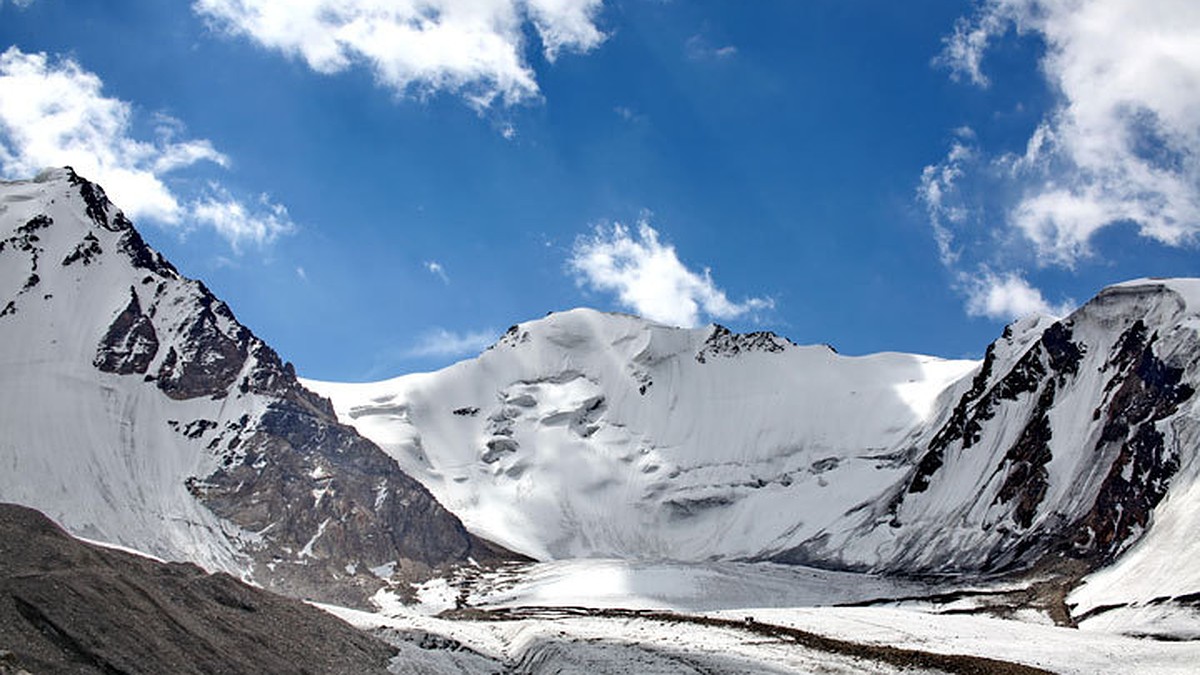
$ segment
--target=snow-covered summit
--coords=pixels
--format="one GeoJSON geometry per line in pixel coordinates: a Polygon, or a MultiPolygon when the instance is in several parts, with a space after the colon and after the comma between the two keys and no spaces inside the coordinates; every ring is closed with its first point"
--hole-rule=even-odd
{"type": "Polygon", "coordinates": [[[460,523],[373,445],[336,421],[329,403],[300,386],[291,367],[236,319],[231,310],[200,282],[187,279],[150,247],[98,186],[66,169],[55,169],[28,181],[0,183],[0,382],[0,467],[0,499],[38,508],[76,534],[141,550],[163,558],[188,560],[297,593],[334,597],[380,583],[368,569],[400,561],[425,566],[491,555],[490,548],[467,534],[460,523]]]}

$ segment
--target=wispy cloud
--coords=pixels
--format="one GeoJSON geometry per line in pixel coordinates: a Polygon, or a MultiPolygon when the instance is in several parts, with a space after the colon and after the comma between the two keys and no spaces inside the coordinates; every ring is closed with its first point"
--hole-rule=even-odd
{"type": "Polygon", "coordinates": [[[737,47],[731,44],[715,45],[704,34],[694,34],[685,43],[685,53],[690,60],[708,60],[713,59],[718,60],[731,58],[738,53],[737,47]]]}
{"type": "Polygon", "coordinates": [[[500,333],[490,328],[477,331],[460,333],[436,327],[422,335],[416,343],[404,352],[406,358],[449,357],[471,356],[480,353],[497,340],[500,333]]]}
{"type": "Polygon", "coordinates": [[[630,124],[638,125],[648,122],[648,117],[644,114],[640,113],[628,106],[617,106],[613,108],[613,112],[624,121],[630,124]]]}
{"type": "Polygon", "coordinates": [[[444,283],[448,285],[450,281],[449,277],[444,268],[443,265],[436,261],[426,261],[424,265],[427,271],[436,276],[444,283]]]}
{"type": "Polygon", "coordinates": [[[924,169],[919,194],[928,209],[943,262],[985,278],[984,269],[1007,269],[1014,260],[1069,269],[1095,256],[1097,233],[1117,225],[1133,225],[1140,237],[1171,247],[1195,245],[1200,238],[1200,95],[1200,51],[1194,47],[1200,31],[1200,6],[1190,0],[984,0],[973,17],[959,21],[937,62],[949,68],[955,76],[987,87],[986,56],[992,43],[1010,30],[1038,37],[1045,46],[1039,69],[1056,100],[1019,153],[992,153],[976,139],[956,137],[946,158],[924,169]]]}
{"type": "Polygon", "coordinates": [[[237,253],[245,242],[252,242],[261,245],[271,243],[280,235],[291,233],[295,229],[284,206],[272,202],[267,194],[261,194],[254,205],[250,206],[234,198],[224,189],[219,186],[212,186],[209,195],[190,204],[191,218],[198,223],[210,226],[230,243],[237,253]]]}
{"type": "Polygon", "coordinates": [[[44,53],[25,53],[14,46],[0,54],[0,174],[10,178],[28,177],[49,166],[72,166],[82,175],[101,183],[117,205],[134,219],[149,219],[160,225],[187,227],[199,225],[212,227],[236,248],[247,242],[263,245],[294,228],[283,207],[264,201],[250,206],[233,197],[228,189],[214,182],[206,195],[182,195],[166,183],[169,174],[204,162],[226,167],[231,161],[206,139],[175,140],[183,133],[183,123],[165,116],[156,117],[156,141],[134,138],[132,106],[128,102],[103,95],[103,81],[70,58],[53,59],[44,53]]]}
{"type": "Polygon", "coordinates": [[[195,0],[193,10],[208,19],[217,29],[248,37],[263,46],[302,59],[317,73],[335,73],[360,64],[369,68],[382,85],[402,95],[448,92],[462,95],[474,108],[486,109],[497,100],[509,105],[539,96],[535,74],[525,56],[525,27],[531,25],[541,41],[543,56],[552,63],[562,52],[586,52],[600,45],[606,37],[596,24],[603,0],[310,0],[195,0]]]}
{"type": "Polygon", "coordinates": [[[751,312],[773,308],[774,302],[769,298],[749,298],[741,302],[732,302],[715,283],[708,268],[699,273],[688,268],[679,258],[674,247],[661,241],[658,232],[644,219],[639,222],[635,233],[620,223],[597,227],[592,235],[577,238],[568,264],[579,285],[603,292],[615,293],[620,304],[640,315],[653,320],[685,327],[693,327],[699,324],[702,316],[723,319],[735,318],[751,312]]]}

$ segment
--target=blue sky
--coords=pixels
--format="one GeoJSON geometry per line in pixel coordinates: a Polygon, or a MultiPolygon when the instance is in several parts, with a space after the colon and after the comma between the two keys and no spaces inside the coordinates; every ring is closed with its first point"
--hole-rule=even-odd
{"type": "Polygon", "coordinates": [[[1107,284],[1144,275],[1196,275],[1200,204],[1200,8],[1191,0],[778,1],[560,0],[200,0],[196,2],[0,0],[0,176],[28,178],[41,166],[68,164],[103,185],[158,249],[229,302],[240,318],[311,378],[365,380],[439,367],[477,352],[511,324],[576,306],[628,311],[684,326],[717,321],[739,330],[773,330],[801,343],[828,342],[849,355],[888,350],[976,357],[1009,319],[1028,311],[1064,312],[1107,284]]]}

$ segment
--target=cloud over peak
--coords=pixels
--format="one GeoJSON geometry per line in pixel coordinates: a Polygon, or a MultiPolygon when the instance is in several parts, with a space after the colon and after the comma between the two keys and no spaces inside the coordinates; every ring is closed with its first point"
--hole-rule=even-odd
{"type": "Polygon", "coordinates": [[[17,179],[32,176],[45,167],[70,165],[87,178],[101,182],[110,196],[131,218],[151,220],[161,225],[181,227],[211,226],[237,250],[248,241],[262,246],[294,228],[284,208],[261,198],[258,206],[244,204],[218,183],[212,183],[204,196],[183,195],[168,185],[168,175],[206,161],[226,168],[230,160],[206,139],[174,140],[183,131],[181,122],[161,115],[157,119],[157,141],[138,140],[133,133],[133,107],[126,101],[104,95],[102,79],[68,58],[54,60],[44,53],[26,53],[14,46],[0,54],[0,176],[17,179]]]}
{"type": "Polygon", "coordinates": [[[961,276],[959,282],[968,298],[967,314],[1001,320],[1009,320],[1035,314],[1057,317],[1065,316],[1073,309],[1074,303],[1069,301],[1053,305],[1044,298],[1042,293],[1017,272],[997,274],[985,269],[976,277],[961,276]]]}
{"type": "Polygon", "coordinates": [[[1054,101],[1020,152],[990,152],[974,138],[957,140],[944,160],[925,169],[919,193],[929,212],[944,264],[1002,268],[1021,258],[1032,264],[1070,269],[1097,254],[1097,234],[1118,225],[1132,226],[1140,237],[1164,246],[1191,246],[1200,241],[1200,52],[1195,45],[1200,32],[1200,4],[1189,0],[982,0],[975,15],[959,21],[938,61],[959,77],[987,87],[986,56],[990,47],[1008,32],[1037,37],[1044,48],[1039,71],[1054,101]]]}
{"type": "Polygon", "coordinates": [[[700,273],[691,270],[679,259],[674,247],[661,241],[658,232],[644,219],[638,222],[636,233],[619,223],[597,227],[592,235],[580,237],[576,242],[568,263],[579,285],[603,292],[615,293],[620,304],[646,318],[678,326],[693,327],[699,325],[702,316],[723,319],[736,318],[755,311],[774,308],[774,301],[769,298],[750,298],[740,302],[731,301],[712,279],[711,271],[706,268],[700,273]]]}

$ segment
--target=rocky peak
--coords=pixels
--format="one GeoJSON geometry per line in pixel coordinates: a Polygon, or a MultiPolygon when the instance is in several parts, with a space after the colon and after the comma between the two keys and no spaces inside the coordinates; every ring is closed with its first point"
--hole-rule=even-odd
{"type": "MultiPolygon", "coordinates": [[[[984,554],[935,563],[950,569],[996,570],[1025,567],[1050,554],[1083,559],[1093,568],[1111,561],[1140,537],[1180,466],[1180,441],[1170,439],[1175,430],[1167,423],[1193,395],[1200,372],[1200,343],[1194,326],[1187,329],[1187,301],[1169,284],[1141,284],[1109,288],[1065,319],[1045,325],[1033,340],[1012,329],[989,347],[981,365],[943,423],[931,432],[906,486],[889,505],[892,529],[918,523],[927,503],[977,480],[979,495],[964,508],[964,519],[977,533],[960,536],[990,539],[984,554]],[[988,467],[974,479],[962,473],[968,466],[988,467]]],[[[914,551],[901,557],[905,560],[930,557],[914,551]]]]}
{"type": "Polygon", "coordinates": [[[733,357],[740,354],[754,352],[779,353],[796,344],[771,332],[760,331],[742,334],[738,334],[719,324],[714,324],[705,342],[695,356],[697,362],[705,364],[710,357],[733,357]]]}
{"type": "Polygon", "coordinates": [[[123,213],[110,202],[104,190],[99,185],[77,175],[73,168],[68,166],[63,168],[63,177],[68,183],[76,188],[85,205],[85,213],[97,225],[113,232],[119,232],[131,229],[132,224],[123,213]]]}
{"type": "MultiPolygon", "coordinates": [[[[137,548],[145,545],[164,557],[208,556],[228,561],[250,579],[294,594],[360,604],[384,581],[371,569],[395,569],[410,577],[440,565],[505,557],[509,554],[478,539],[379,448],[337,421],[329,401],[309,391],[297,380],[294,368],[238,320],[231,309],[202,283],[184,277],[148,245],[100,187],[67,168],[45,172],[32,182],[0,184],[0,233],[12,233],[0,243],[0,295],[13,291],[0,326],[0,362],[22,363],[34,378],[40,363],[60,363],[83,388],[61,404],[57,399],[20,403],[95,422],[94,434],[71,443],[74,452],[110,453],[129,458],[112,466],[117,472],[146,471],[145,475],[97,476],[97,480],[136,485],[129,499],[154,496],[149,503],[83,505],[65,524],[137,548]],[[179,521],[174,514],[145,512],[184,500],[200,519],[216,522],[204,535],[220,555],[191,544],[172,549],[172,542],[193,540],[193,532],[153,534],[153,544],[129,538],[128,529],[93,514],[128,509],[131,520],[179,521]],[[154,470],[159,457],[181,457],[154,470]],[[90,380],[105,382],[99,390],[85,384],[90,380]]],[[[14,442],[0,452],[62,455],[63,448],[40,447],[46,435],[27,422],[5,430],[14,442]]],[[[63,513],[47,493],[35,506],[63,513]]],[[[103,461],[85,457],[79,460],[103,468],[103,461]]]]}

